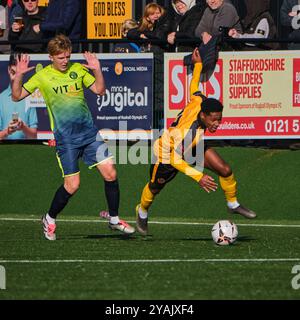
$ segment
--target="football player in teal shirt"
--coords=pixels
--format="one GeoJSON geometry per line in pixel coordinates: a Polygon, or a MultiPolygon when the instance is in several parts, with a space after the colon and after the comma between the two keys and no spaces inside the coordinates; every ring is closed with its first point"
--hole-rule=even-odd
{"type": "Polygon", "coordinates": [[[83,87],[89,88],[94,94],[105,95],[105,82],[101,70],[100,63],[95,54],[88,52],[83,53],[87,64],[74,63],[70,62],[72,47],[69,38],[63,35],[58,35],[49,41],[48,48],[49,57],[52,63],[33,75],[26,83],[22,84],[23,75],[35,67],[29,67],[29,55],[21,55],[16,64],[16,73],[12,83],[12,94],[13,100],[18,101],[23,99],[38,88],[42,94],[46,103],[50,120],[56,143],[57,158],[64,177],[64,183],[57,191],[51,204],[49,212],[42,217],[45,237],[50,240],[55,240],[56,218],[67,204],[71,196],[78,190],[80,182],[80,175],[78,163],[80,158],[91,168],[96,167],[104,179],[105,185],[105,192],[110,216],[109,227],[113,230],[118,230],[127,234],[133,234],[136,230],[124,221],[119,219],[118,212],[120,195],[116,169],[110,152],[95,126],[84,96],[83,87]],[[93,71],[93,75],[89,74],[89,70],[93,71]]]}

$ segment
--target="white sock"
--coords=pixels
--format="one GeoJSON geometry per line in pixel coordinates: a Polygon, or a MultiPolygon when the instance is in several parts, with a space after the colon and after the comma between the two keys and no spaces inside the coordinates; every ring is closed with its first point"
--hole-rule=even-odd
{"type": "Polygon", "coordinates": [[[143,210],[140,206],[138,212],[141,219],[146,219],[148,216],[148,212],[143,210]]]}
{"type": "Polygon", "coordinates": [[[119,217],[117,216],[112,216],[114,217],[110,217],[110,223],[113,224],[118,224],[119,222],[119,217]]]}
{"type": "Polygon", "coordinates": [[[49,216],[48,212],[46,215],[46,219],[49,224],[55,224],[55,222],[56,220],[49,216]]]}
{"type": "Polygon", "coordinates": [[[237,202],[239,201],[235,201],[233,202],[227,202],[227,206],[231,209],[235,209],[241,205],[237,202]]]}

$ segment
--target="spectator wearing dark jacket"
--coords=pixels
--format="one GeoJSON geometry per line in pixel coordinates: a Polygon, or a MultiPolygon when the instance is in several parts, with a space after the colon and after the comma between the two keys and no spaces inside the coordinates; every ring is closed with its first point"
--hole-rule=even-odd
{"type": "MultiPolygon", "coordinates": [[[[137,53],[141,52],[141,47],[136,44],[132,42],[128,43],[119,43],[114,45],[113,52],[116,53],[137,53]]],[[[125,39],[127,38],[128,31],[135,28],[138,28],[138,22],[133,19],[127,19],[122,23],[121,30],[122,38],[125,39]]]]}
{"type": "MultiPolygon", "coordinates": [[[[182,39],[194,38],[195,30],[201,19],[207,4],[196,4],[196,0],[172,0],[172,5],[174,10],[174,14],[169,14],[167,20],[168,18],[169,30],[167,40],[170,45],[174,45],[175,41],[182,39]]],[[[180,44],[176,46],[175,51],[183,52],[186,51],[192,51],[195,46],[193,45],[188,45],[180,44]]]]}
{"type": "MultiPolygon", "coordinates": [[[[270,13],[270,0],[244,0],[247,12],[243,20],[242,18],[243,31],[244,32],[240,33],[234,28],[229,31],[229,36],[232,36],[234,38],[246,38],[267,39],[271,39],[276,38],[277,34],[277,29],[274,21],[270,13]]],[[[243,49],[249,50],[250,48],[259,50],[262,49],[278,49],[278,43],[268,43],[256,44],[246,43],[243,49]]]]}
{"type": "MultiPolygon", "coordinates": [[[[127,36],[128,40],[138,40],[142,39],[159,40],[166,40],[167,28],[165,10],[163,7],[155,3],[150,3],[146,5],[146,6],[138,28],[134,28],[128,31],[127,36]]],[[[164,46],[152,45],[150,43],[146,45],[146,51],[161,52],[166,48],[164,46]]]]}
{"type": "MultiPolygon", "coordinates": [[[[21,0],[24,7],[24,11],[22,16],[23,20],[23,25],[17,22],[13,22],[9,32],[8,41],[41,41],[43,38],[43,33],[34,31],[34,26],[39,24],[45,19],[46,11],[46,7],[38,7],[38,0],[32,1],[27,1],[21,0]]],[[[45,45],[42,43],[30,44],[22,43],[20,44],[12,45],[12,49],[14,52],[33,53],[40,53],[44,51],[45,45]]]]}
{"type": "MultiPolygon", "coordinates": [[[[42,31],[46,39],[52,38],[57,34],[64,34],[70,38],[70,40],[80,39],[82,31],[82,6],[80,0],[50,0],[47,8],[47,12],[46,19],[37,27],[36,31],[42,31]]],[[[73,44],[73,50],[74,52],[78,51],[79,45],[77,44],[73,44]]]]}
{"type": "MultiPolygon", "coordinates": [[[[284,0],[280,9],[280,17],[281,25],[288,28],[289,30],[289,39],[292,40],[300,40],[300,35],[299,22],[300,18],[298,14],[300,7],[298,0],[284,0]]],[[[300,48],[300,43],[290,43],[288,46],[289,49],[295,49],[299,50],[300,48]]]]}
{"type": "Polygon", "coordinates": [[[10,26],[12,25],[14,21],[14,17],[17,16],[23,16],[25,9],[22,1],[20,0],[13,0],[9,9],[9,22],[10,26]]]}
{"type": "Polygon", "coordinates": [[[298,0],[283,0],[282,7],[281,5],[280,12],[280,20],[282,25],[285,26],[293,28],[292,27],[292,22],[295,16],[297,16],[297,8],[295,7],[299,5],[298,0]],[[296,10],[294,11],[293,12],[294,7],[296,10]]]}

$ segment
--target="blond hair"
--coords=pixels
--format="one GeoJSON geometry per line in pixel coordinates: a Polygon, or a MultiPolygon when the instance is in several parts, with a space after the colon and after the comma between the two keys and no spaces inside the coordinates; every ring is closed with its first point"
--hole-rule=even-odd
{"type": "Polygon", "coordinates": [[[152,31],[154,26],[154,24],[150,21],[148,19],[149,16],[154,13],[158,9],[160,12],[162,17],[165,13],[165,9],[161,6],[156,3],[149,3],[145,8],[144,10],[143,17],[142,17],[139,29],[139,31],[143,31],[148,30],[152,31]]]}
{"type": "Polygon", "coordinates": [[[55,55],[60,54],[67,51],[72,51],[72,44],[69,38],[66,36],[62,34],[58,34],[60,35],[57,35],[49,41],[47,48],[48,53],[52,56],[55,55]]]}
{"type": "Polygon", "coordinates": [[[130,29],[137,28],[139,26],[136,20],[132,19],[128,19],[124,21],[121,27],[121,31],[122,35],[124,38],[127,37],[127,34],[130,29]]]}

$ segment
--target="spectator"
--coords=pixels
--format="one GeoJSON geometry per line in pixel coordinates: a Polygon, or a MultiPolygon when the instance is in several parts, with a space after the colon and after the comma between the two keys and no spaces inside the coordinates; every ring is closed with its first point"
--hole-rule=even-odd
{"type": "MultiPolygon", "coordinates": [[[[37,136],[37,116],[35,107],[26,108],[26,104],[25,100],[23,100],[15,103],[12,99],[12,95],[11,86],[9,85],[0,95],[0,139],[35,139],[37,136]]],[[[11,55],[8,67],[8,73],[12,82],[15,76],[16,66],[16,57],[13,55],[11,55]]]]}
{"type": "MultiPolygon", "coordinates": [[[[166,37],[168,28],[166,18],[166,14],[165,9],[161,6],[155,3],[149,3],[144,9],[143,15],[140,21],[140,27],[132,29],[128,31],[127,38],[133,40],[149,39],[162,40],[166,41],[166,37]]],[[[163,62],[163,52],[167,49],[166,44],[158,45],[151,44],[148,42],[146,42],[141,45],[141,52],[150,51],[155,53],[154,59],[155,79],[154,81],[155,85],[154,89],[155,93],[154,98],[154,119],[161,119],[163,100],[163,85],[164,81],[163,62]]]]}
{"type": "MultiPolygon", "coordinates": [[[[9,8],[8,5],[9,5],[7,0],[1,0],[0,3],[0,41],[6,41],[8,38],[9,23],[8,20],[8,12],[9,8]]],[[[2,53],[9,54],[11,51],[10,45],[5,44],[1,44],[0,47],[0,53],[2,53]]]]}
{"type": "Polygon", "coordinates": [[[8,13],[9,17],[9,23],[10,27],[12,25],[14,21],[14,17],[17,16],[23,16],[25,11],[25,9],[21,0],[12,0],[9,9],[8,13]]]}
{"type": "MultiPolygon", "coordinates": [[[[162,40],[166,40],[166,36],[167,28],[165,10],[163,7],[155,3],[149,3],[144,10],[143,16],[141,19],[139,28],[134,28],[128,31],[127,38],[133,40],[147,39],[162,40]]],[[[143,46],[142,51],[162,52],[162,50],[166,47],[162,46],[152,45],[150,43],[143,46]]]]}
{"type": "Polygon", "coordinates": [[[223,29],[235,27],[238,32],[242,32],[242,28],[240,23],[240,19],[234,6],[230,3],[226,1],[222,0],[206,0],[208,7],[204,12],[203,16],[195,31],[195,35],[201,38],[203,42],[207,43],[213,36],[218,36],[223,34],[223,29]]]}
{"type": "MultiPolygon", "coordinates": [[[[35,26],[40,24],[45,18],[46,14],[46,7],[38,7],[39,1],[37,0],[21,0],[24,7],[24,12],[22,18],[22,22],[17,22],[17,20],[14,21],[10,29],[9,36],[9,41],[26,41],[31,40],[40,41],[44,38],[42,32],[35,32],[35,26]]],[[[17,52],[36,53],[40,53],[44,51],[45,45],[42,43],[33,44],[29,44],[21,43],[13,46],[13,51],[17,52]]]]}
{"type": "MultiPolygon", "coordinates": [[[[283,2],[280,11],[280,18],[282,26],[287,27],[288,27],[289,31],[289,39],[292,40],[300,40],[300,34],[299,25],[300,15],[299,17],[300,5],[298,1],[299,0],[283,0],[283,2]]],[[[298,50],[300,49],[300,43],[290,43],[288,46],[289,49],[293,49],[298,50]]]]}
{"type": "MultiPolygon", "coordinates": [[[[242,21],[243,29],[242,33],[239,32],[234,28],[229,31],[229,36],[236,38],[259,38],[264,39],[268,38],[271,39],[276,38],[277,34],[277,29],[274,21],[269,11],[270,7],[270,0],[244,0],[247,9],[247,13],[245,17],[242,21]]],[[[257,49],[277,49],[279,44],[275,43],[264,43],[256,45],[257,44],[246,43],[245,49],[249,50],[249,47],[254,47],[257,49]]]]}
{"type": "Polygon", "coordinates": [[[4,7],[2,4],[2,2],[0,2],[0,37],[3,37],[4,35],[4,33],[7,28],[7,10],[6,3],[4,7]]]}
{"type": "MultiPolygon", "coordinates": [[[[128,43],[120,43],[115,45],[113,51],[115,53],[134,53],[141,52],[141,51],[140,47],[136,44],[132,42],[128,43]]],[[[133,19],[128,19],[124,21],[121,27],[121,30],[122,38],[126,40],[127,36],[128,31],[134,28],[138,28],[138,22],[133,19]]]]}
{"type": "MultiPolygon", "coordinates": [[[[53,37],[57,34],[63,34],[67,36],[72,40],[80,39],[82,34],[81,35],[82,27],[82,6],[80,0],[50,0],[47,8],[47,12],[46,19],[40,24],[35,26],[34,28],[36,32],[42,31],[44,35],[44,38],[48,39],[53,37]]],[[[79,44],[77,43],[72,46],[74,52],[78,52],[79,48],[79,44]]]]}
{"type": "MultiPolygon", "coordinates": [[[[168,15],[169,32],[167,38],[167,40],[170,45],[174,45],[175,41],[182,39],[194,38],[194,33],[197,26],[201,19],[205,9],[206,4],[196,4],[195,0],[172,0],[172,5],[174,9],[174,13],[172,15],[168,15]]],[[[175,51],[179,51],[183,52],[188,51],[192,51],[195,46],[180,45],[175,48],[175,51]]]]}

